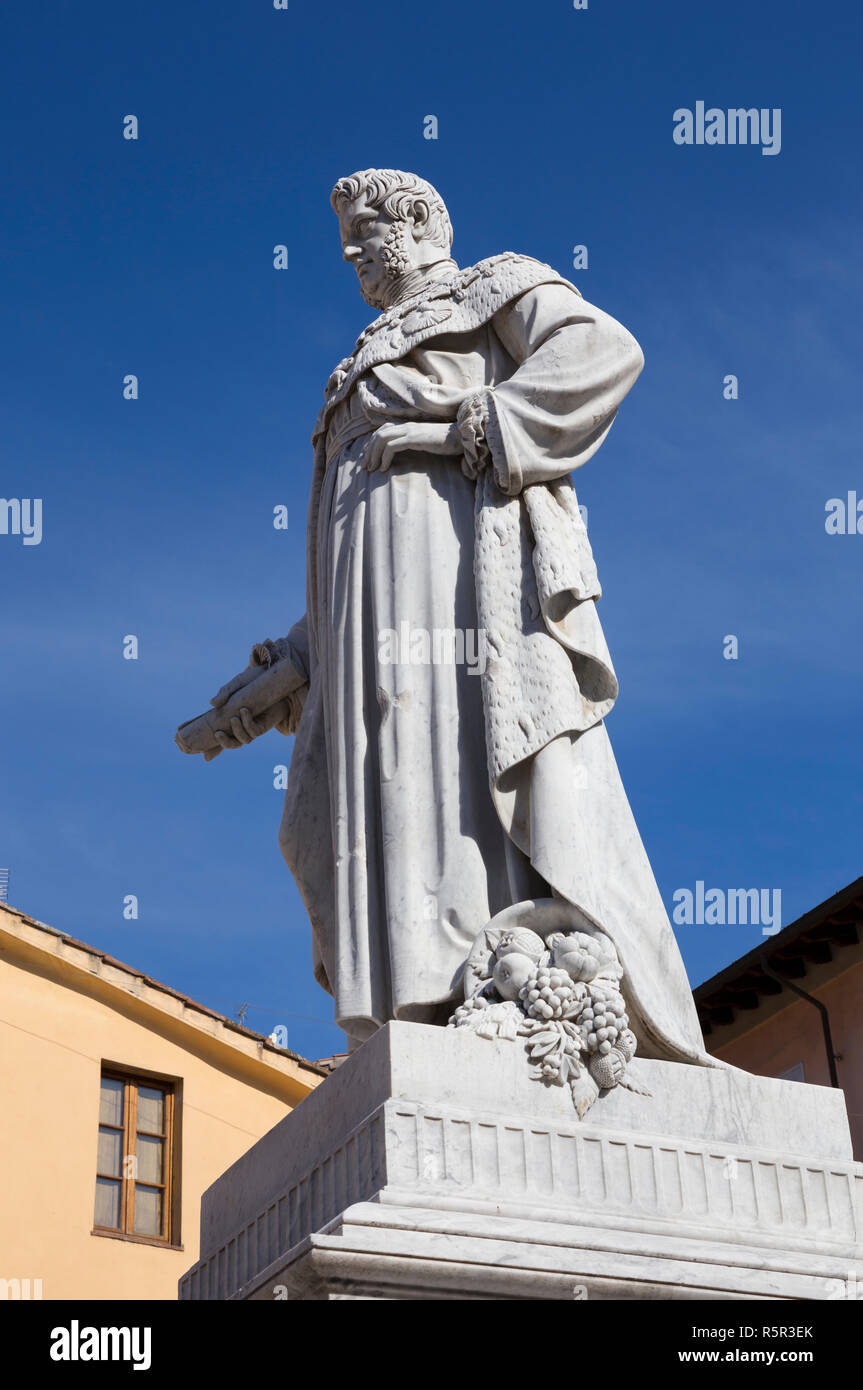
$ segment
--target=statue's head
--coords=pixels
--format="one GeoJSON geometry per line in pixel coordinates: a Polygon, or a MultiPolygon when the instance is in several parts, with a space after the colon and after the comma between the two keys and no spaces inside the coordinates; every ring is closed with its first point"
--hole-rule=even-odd
{"type": "Polygon", "coordinates": [[[368,169],[340,179],[332,190],[331,201],[339,219],[344,259],[355,264],[363,297],[372,307],[380,309],[393,302],[399,282],[412,271],[449,259],[453,233],[446,206],[434,186],[415,175],[391,169],[368,169]]]}

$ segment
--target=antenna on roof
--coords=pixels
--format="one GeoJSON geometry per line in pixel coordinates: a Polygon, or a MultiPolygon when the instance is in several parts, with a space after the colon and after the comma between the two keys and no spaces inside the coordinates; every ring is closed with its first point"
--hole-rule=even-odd
{"type": "Polygon", "coordinates": [[[0,868],[0,901],[8,901],[8,891],[10,871],[8,868],[0,868]]]}
{"type": "Polygon", "coordinates": [[[238,1005],[237,1010],[236,1009],[237,1018],[241,1026],[245,1026],[245,1016],[247,1011],[250,1006],[248,1002],[238,1005]]]}

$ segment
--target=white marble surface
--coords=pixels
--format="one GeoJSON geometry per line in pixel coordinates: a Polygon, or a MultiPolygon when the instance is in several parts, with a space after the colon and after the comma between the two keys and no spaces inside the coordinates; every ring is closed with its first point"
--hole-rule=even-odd
{"type": "Polygon", "coordinates": [[[246,668],[215,696],[216,708],[180,731],[179,746],[207,757],[246,745],[273,726],[296,735],[279,841],[313,923],[316,978],[335,998],[335,1017],[354,1047],[388,1019],[443,1022],[462,994],[461,976],[472,942],[494,915],[519,901],[557,894],[614,941],[625,972],[624,995],[640,1056],[715,1064],[705,1052],[683,963],[616,766],[604,721],[617,697],[617,680],[596,610],[602,589],[570,473],[594,460],[644,362],[633,335],[551,267],[519,253],[503,252],[463,268],[451,256],[452,226],[442,197],[427,181],[403,171],[369,169],[339,181],[332,195],[345,260],[356,269],[365,302],[381,312],[331,374],[316,427],[307,532],[307,608],[284,639],[258,645],[279,658],[276,677],[246,668]],[[434,645],[441,634],[459,634],[484,660],[384,659],[382,637],[405,630],[434,645]]]}
{"type": "Polygon", "coordinates": [[[427,1297],[475,1296],[503,1286],[499,1269],[488,1284],[488,1266],[508,1266],[513,1297],[564,1297],[568,1278],[585,1278],[604,1297],[818,1297],[825,1280],[862,1269],[863,1166],[853,1164],[843,1095],[827,1088],[653,1061],[633,1062],[653,1094],[648,1098],[618,1089],[601,1096],[583,1123],[576,1121],[564,1090],[530,1082],[519,1045],[421,1025],[390,1024],[360,1049],[220,1179],[203,1197],[201,1262],[184,1282],[182,1297],[269,1297],[281,1278],[297,1297],[358,1296],[364,1280],[398,1298],[419,1278],[427,1297]]]}

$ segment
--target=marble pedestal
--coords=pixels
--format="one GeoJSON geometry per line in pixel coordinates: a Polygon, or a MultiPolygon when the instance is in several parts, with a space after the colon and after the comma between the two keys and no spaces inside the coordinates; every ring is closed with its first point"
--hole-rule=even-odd
{"type": "Polygon", "coordinates": [[[180,1282],[183,1299],[828,1299],[851,1279],[863,1288],[863,1165],[853,1163],[844,1096],[837,1090],[728,1071],[634,1059],[631,1072],[653,1093],[649,1098],[619,1089],[602,1095],[581,1124],[575,1117],[568,1090],[530,1080],[523,1043],[480,1039],[469,1031],[395,1022],[380,1030],[206,1191],[202,1204],[201,1259],[180,1282]]]}

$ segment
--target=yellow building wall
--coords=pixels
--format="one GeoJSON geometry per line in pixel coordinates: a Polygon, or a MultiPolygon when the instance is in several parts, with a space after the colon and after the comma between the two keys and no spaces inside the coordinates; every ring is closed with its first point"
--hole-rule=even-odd
{"type": "MultiPolygon", "coordinates": [[[[777,1076],[803,1061],[806,1083],[831,1085],[820,1013],[813,1005],[799,999],[762,1023],[715,1050],[717,1056],[729,1063],[760,1075],[777,1076]]],[[[863,1162],[863,1034],[860,1020],[863,1009],[863,962],[859,962],[818,988],[809,991],[828,1008],[839,1082],[845,1093],[855,1158],[863,1162]]]]}
{"type": "Polygon", "coordinates": [[[294,1106],[319,1078],[294,1065],[298,1080],[191,1029],[130,995],[121,995],[59,961],[19,963],[0,957],[0,1279],[41,1279],[44,1299],[175,1299],[179,1276],[198,1259],[200,1197],[206,1188],[294,1106]],[[92,1234],[101,1070],[104,1061],[182,1079],[181,1251],[92,1234]]]}

